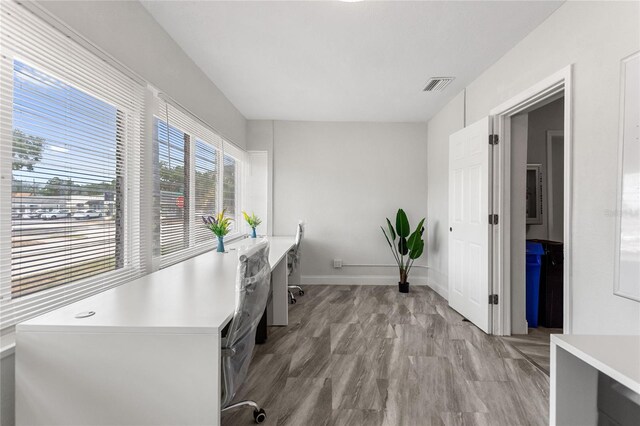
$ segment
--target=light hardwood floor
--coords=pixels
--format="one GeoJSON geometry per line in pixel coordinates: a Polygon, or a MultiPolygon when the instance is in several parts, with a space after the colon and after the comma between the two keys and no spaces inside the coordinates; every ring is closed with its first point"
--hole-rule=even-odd
{"type": "Polygon", "coordinates": [[[503,338],[520,352],[529,360],[544,371],[548,376],[550,369],[550,334],[562,334],[562,328],[551,328],[540,327],[536,328],[529,328],[527,335],[514,335],[503,338]]]}
{"type": "MultiPolygon", "coordinates": [[[[307,286],[305,295],[298,298],[298,303],[290,307],[290,326],[271,328],[268,343],[256,347],[247,380],[236,395],[236,400],[254,399],[267,411],[267,425],[389,425],[542,425],[548,423],[548,377],[528,361],[505,340],[485,334],[448,307],[446,301],[429,288],[414,286],[409,294],[399,294],[396,286],[307,286]]],[[[251,409],[243,409],[223,414],[222,425],[229,426],[253,424],[251,409]]]]}

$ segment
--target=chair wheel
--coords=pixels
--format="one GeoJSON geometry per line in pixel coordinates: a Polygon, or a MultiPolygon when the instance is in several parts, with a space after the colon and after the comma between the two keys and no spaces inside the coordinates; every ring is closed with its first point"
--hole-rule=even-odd
{"type": "Polygon", "coordinates": [[[290,303],[293,304],[295,304],[297,301],[295,298],[291,297],[290,303]]]}
{"type": "Polygon", "coordinates": [[[253,414],[255,423],[259,424],[264,422],[266,419],[266,414],[264,409],[259,409],[261,410],[254,410],[253,414]]]}
{"type": "Polygon", "coordinates": [[[305,294],[303,290],[300,290],[299,293],[300,296],[303,296],[305,294]]]}

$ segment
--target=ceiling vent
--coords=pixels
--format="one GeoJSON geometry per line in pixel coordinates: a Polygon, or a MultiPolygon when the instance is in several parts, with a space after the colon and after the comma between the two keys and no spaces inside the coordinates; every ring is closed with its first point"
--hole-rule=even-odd
{"type": "Polygon", "coordinates": [[[423,90],[424,92],[443,91],[456,77],[432,77],[426,84],[423,90]]]}

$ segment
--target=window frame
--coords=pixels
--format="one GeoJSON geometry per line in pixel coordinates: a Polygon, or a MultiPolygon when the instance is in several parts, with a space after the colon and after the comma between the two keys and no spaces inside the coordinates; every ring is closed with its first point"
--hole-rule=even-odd
{"type": "MultiPolygon", "coordinates": [[[[17,323],[126,283],[153,272],[162,266],[152,249],[155,236],[153,220],[149,220],[154,211],[153,198],[156,182],[154,178],[153,125],[156,98],[160,92],[141,77],[84,38],[64,23],[35,5],[6,1],[0,6],[2,23],[9,23],[0,33],[0,41],[7,41],[8,36],[14,37],[7,43],[0,43],[0,79],[4,88],[0,105],[0,123],[13,123],[13,64],[16,59],[66,84],[114,107],[125,114],[123,137],[124,158],[122,178],[122,252],[124,263],[121,268],[17,297],[6,298],[7,294],[11,296],[12,208],[12,151],[7,151],[5,142],[0,145],[0,212],[0,336],[10,334],[17,323]],[[23,28],[31,28],[29,33],[23,32],[23,28]]],[[[241,211],[245,181],[243,173],[245,151],[223,139],[223,135],[193,114],[189,114],[200,126],[205,128],[219,140],[219,146],[213,145],[217,152],[218,179],[216,196],[217,208],[222,207],[223,164],[224,154],[228,152],[236,161],[236,226],[233,233],[226,236],[226,241],[239,238],[245,229],[241,224],[241,211]]],[[[194,228],[201,224],[195,220],[195,203],[190,201],[191,210],[188,215],[190,222],[189,238],[194,239],[194,228]]],[[[187,258],[215,248],[214,238],[201,244],[187,258]]],[[[11,145],[13,125],[0,126],[0,137],[11,145]]],[[[190,156],[194,157],[196,140],[201,139],[196,133],[191,139],[190,156]]],[[[195,188],[195,167],[190,167],[190,181],[195,188]]],[[[195,189],[188,193],[191,201],[195,198],[195,189]]],[[[174,105],[180,105],[168,98],[174,105]]]]}
{"type": "MultiPolygon", "coordinates": [[[[140,269],[139,265],[135,265],[132,258],[133,232],[133,224],[140,213],[129,207],[136,204],[131,200],[135,195],[131,189],[131,170],[139,166],[141,155],[138,151],[138,164],[132,159],[127,150],[131,129],[125,125],[121,133],[124,137],[115,143],[117,155],[122,155],[125,161],[121,164],[116,163],[114,171],[117,183],[119,175],[122,180],[122,192],[119,198],[121,203],[120,208],[123,222],[121,226],[122,240],[115,250],[116,269],[64,283],[23,295],[13,296],[12,268],[0,277],[0,301],[3,310],[14,311],[19,300],[19,305],[31,305],[48,298],[54,302],[41,307],[32,317],[55,308],[89,296],[93,294],[121,284],[121,277],[134,274],[140,269]],[[123,264],[121,268],[117,267],[119,251],[123,264]],[[119,166],[124,166],[124,171],[118,171],[119,166]]],[[[125,114],[124,124],[135,120],[131,109],[122,104],[118,104],[83,86],[70,81],[53,70],[32,61],[28,57],[7,52],[0,60],[4,62],[0,67],[0,80],[7,82],[0,110],[0,119],[12,125],[3,127],[0,137],[12,145],[15,83],[14,68],[16,61],[28,66],[95,99],[114,107],[117,113],[125,114]],[[4,61],[10,64],[5,66],[4,61]]],[[[0,165],[0,174],[3,178],[0,187],[0,201],[9,208],[0,210],[0,240],[0,251],[8,256],[8,264],[12,263],[13,254],[11,213],[13,201],[12,191],[13,173],[12,165],[13,159],[11,155],[5,155],[0,165]]],[[[0,323],[0,331],[14,328],[15,320],[8,320],[9,324],[0,323]]],[[[76,74],[80,71],[69,71],[76,74]]],[[[137,120],[143,120],[140,115],[137,120]]],[[[118,227],[116,223],[116,236],[118,227]]]]}
{"type": "Polygon", "coordinates": [[[145,93],[144,81],[84,39],[57,19],[27,4],[8,1],[2,3],[0,21],[0,78],[3,88],[0,104],[0,152],[0,238],[0,336],[10,334],[17,323],[138,278],[146,271],[138,236],[144,232],[140,217],[144,192],[139,188],[143,181],[145,133],[144,129],[145,93]],[[123,267],[24,295],[13,295],[12,290],[12,210],[14,93],[15,88],[14,71],[15,61],[21,62],[93,98],[111,105],[124,114],[121,146],[125,148],[122,164],[124,171],[121,181],[122,191],[122,243],[123,267]]]}
{"type": "Polygon", "coordinates": [[[216,152],[216,169],[217,173],[216,204],[218,211],[222,208],[224,195],[224,156],[230,156],[235,162],[235,205],[234,230],[224,238],[225,243],[242,237],[244,229],[240,220],[240,211],[242,203],[242,155],[243,151],[233,146],[229,147],[229,143],[191,114],[182,110],[156,94],[156,105],[153,117],[153,138],[154,195],[155,199],[153,216],[159,220],[160,206],[157,199],[160,195],[159,189],[158,154],[157,123],[162,121],[166,125],[174,128],[188,136],[189,143],[185,150],[189,153],[185,160],[189,178],[185,185],[185,200],[188,195],[188,201],[184,203],[188,209],[185,213],[188,245],[182,249],[162,255],[160,246],[161,236],[160,231],[154,236],[153,263],[159,270],[211,250],[215,249],[216,239],[211,233],[211,238],[204,241],[198,241],[196,237],[196,229],[204,224],[195,216],[196,198],[195,183],[196,175],[196,151],[198,142],[206,144],[216,152]],[[209,137],[203,137],[202,132],[210,132],[209,137]],[[215,142],[208,141],[212,134],[215,142]],[[220,146],[216,146],[216,139],[220,140],[220,146]],[[176,116],[174,120],[169,119],[172,114],[176,116]]]}

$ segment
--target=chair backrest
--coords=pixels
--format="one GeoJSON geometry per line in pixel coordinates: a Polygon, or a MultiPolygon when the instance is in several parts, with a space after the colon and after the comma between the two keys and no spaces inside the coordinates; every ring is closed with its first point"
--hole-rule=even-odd
{"type": "Polygon", "coordinates": [[[297,226],[296,236],[295,241],[295,245],[289,253],[288,268],[289,276],[295,271],[298,266],[300,258],[300,249],[302,241],[304,234],[304,225],[302,221],[300,221],[297,226]]]}
{"type": "Polygon", "coordinates": [[[300,250],[301,245],[303,237],[304,237],[304,226],[303,222],[299,222],[297,226],[295,242],[295,244],[292,250],[295,255],[297,255],[300,250]]]}
{"type": "Polygon", "coordinates": [[[227,333],[222,343],[223,357],[222,361],[223,393],[222,401],[223,407],[232,400],[238,388],[243,382],[246,376],[255,344],[255,337],[257,326],[265,310],[269,294],[271,269],[269,263],[269,242],[265,240],[240,251],[236,282],[236,308],[227,333]]]}

